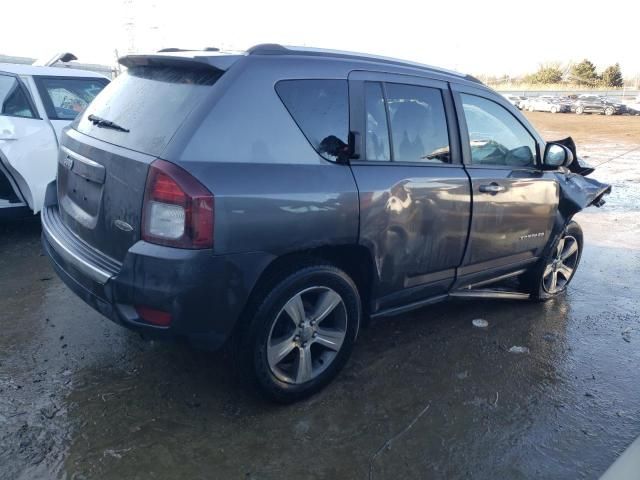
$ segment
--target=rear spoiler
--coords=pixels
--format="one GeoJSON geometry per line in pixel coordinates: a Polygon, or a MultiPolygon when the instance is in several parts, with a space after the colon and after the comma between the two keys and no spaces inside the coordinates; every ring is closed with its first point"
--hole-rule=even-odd
{"type": "Polygon", "coordinates": [[[139,66],[168,66],[180,68],[210,70],[214,70],[220,72],[224,72],[242,56],[240,55],[204,55],[192,56],[169,54],[154,54],[148,55],[134,54],[121,57],[117,60],[120,64],[128,68],[139,66]]]}

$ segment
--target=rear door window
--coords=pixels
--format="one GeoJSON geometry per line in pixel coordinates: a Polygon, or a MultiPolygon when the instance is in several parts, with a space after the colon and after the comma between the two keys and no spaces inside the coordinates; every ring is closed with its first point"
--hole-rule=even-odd
{"type": "Polygon", "coordinates": [[[0,115],[5,116],[21,117],[26,118],[35,118],[36,116],[26,93],[23,87],[16,77],[9,75],[0,74],[0,115]]]}
{"type": "Polygon", "coordinates": [[[441,90],[437,88],[390,83],[385,84],[387,98],[392,139],[393,162],[450,163],[449,139],[444,106],[441,90]]]}
{"type": "Polygon", "coordinates": [[[110,143],[151,155],[160,156],[175,133],[190,113],[209,93],[213,84],[219,79],[223,72],[207,68],[191,68],[168,66],[149,66],[145,65],[129,68],[108,85],[95,99],[81,117],[77,128],[80,132],[110,143]],[[91,114],[116,123],[130,131],[126,132],[95,126],[87,117],[91,114]]]}
{"type": "Polygon", "coordinates": [[[49,118],[55,120],[73,120],[78,114],[84,110],[87,106],[102,90],[109,81],[105,79],[95,78],[42,77],[34,77],[42,98],[49,118]]]}
{"type": "Polygon", "coordinates": [[[276,92],[300,129],[316,151],[326,159],[335,160],[348,153],[347,143],[349,118],[348,103],[348,84],[346,80],[325,80],[307,79],[305,80],[284,80],[276,83],[276,92]]]}

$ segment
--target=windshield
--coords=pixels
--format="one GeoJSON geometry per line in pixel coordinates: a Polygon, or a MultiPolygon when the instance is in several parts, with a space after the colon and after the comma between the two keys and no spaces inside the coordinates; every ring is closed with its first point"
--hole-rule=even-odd
{"type": "Polygon", "coordinates": [[[99,94],[82,115],[77,127],[79,131],[96,138],[127,148],[156,156],[160,156],[175,133],[191,111],[206,95],[211,87],[223,72],[209,69],[193,69],[159,66],[137,66],[129,69],[110,84],[99,94]],[[101,127],[88,119],[89,114],[122,126],[127,132],[101,127]]]}

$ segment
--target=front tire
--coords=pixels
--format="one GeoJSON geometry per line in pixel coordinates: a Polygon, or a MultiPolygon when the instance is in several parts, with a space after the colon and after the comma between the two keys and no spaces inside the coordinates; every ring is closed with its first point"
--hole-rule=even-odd
{"type": "Polygon", "coordinates": [[[322,264],[305,267],[288,275],[283,275],[271,290],[255,299],[248,309],[252,316],[248,328],[244,333],[238,353],[244,372],[258,390],[269,399],[281,403],[291,403],[309,396],[326,386],[345,365],[352,351],[359,327],[361,314],[361,304],[357,287],[347,274],[334,266],[322,264]]]}
{"type": "Polygon", "coordinates": [[[555,106],[551,107],[551,108],[550,112],[554,114],[558,113],[558,107],[555,106]]]}
{"type": "Polygon", "coordinates": [[[524,278],[525,285],[533,300],[544,301],[554,298],[564,293],[574,276],[579,264],[583,248],[583,231],[577,222],[571,221],[556,241],[546,257],[539,262],[524,278]]]}
{"type": "Polygon", "coordinates": [[[605,115],[610,116],[614,114],[615,112],[614,108],[612,107],[607,107],[604,111],[605,115]]]}
{"type": "Polygon", "coordinates": [[[577,108],[576,106],[575,113],[579,115],[580,115],[584,113],[584,107],[580,106],[578,106],[577,108]]]}

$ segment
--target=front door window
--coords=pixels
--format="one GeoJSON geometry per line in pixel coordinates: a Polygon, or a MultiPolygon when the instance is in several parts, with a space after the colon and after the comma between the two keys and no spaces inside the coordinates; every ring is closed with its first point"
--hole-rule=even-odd
{"type": "Polygon", "coordinates": [[[536,141],[518,120],[506,109],[497,103],[487,99],[468,94],[461,94],[463,109],[469,135],[471,154],[471,163],[475,165],[490,165],[516,167],[535,167],[536,149],[536,141]]]}

